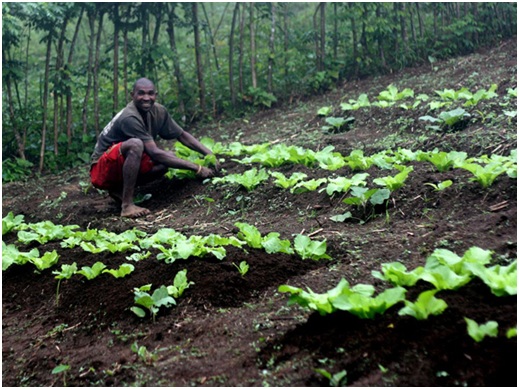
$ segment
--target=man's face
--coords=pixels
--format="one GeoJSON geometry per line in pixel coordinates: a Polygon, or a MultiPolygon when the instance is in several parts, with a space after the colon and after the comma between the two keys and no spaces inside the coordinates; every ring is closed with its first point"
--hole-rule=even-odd
{"type": "Polygon", "coordinates": [[[135,86],[134,90],[131,93],[132,98],[135,105],[140,111],[144,112],[148,112],[153,106],[155,102],[157,95],[155,88],[153,83],[149,82],[138,82],[135,86]]]}

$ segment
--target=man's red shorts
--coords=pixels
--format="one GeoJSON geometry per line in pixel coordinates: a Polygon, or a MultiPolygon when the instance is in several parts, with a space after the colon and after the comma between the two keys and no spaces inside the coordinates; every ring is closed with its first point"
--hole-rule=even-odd
{"type": "MultiPolygon", "coordinates": [[[[114,189],[121,189],[123,185],[123,165],[125,159],[120,150],[122,143],[118,143],[109,148],[91,168],[90,173],[92,183],[96,188],[108,190],[114,189]]],[[[154,165],[153,162],[147,153],[143,153],[141,160],[141,162],[139,174],[144,174],[150,172],[154,165]]]]}

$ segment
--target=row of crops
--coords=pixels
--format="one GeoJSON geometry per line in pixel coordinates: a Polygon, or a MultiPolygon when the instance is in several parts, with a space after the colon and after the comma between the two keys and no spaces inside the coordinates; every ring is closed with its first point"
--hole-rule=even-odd
{"type": "MultiPolygon", "coordinates": [[[[404,110],[425,109],[432,114],[419,117],[419,120],[429,124],[425,127],[430,130],[444,130],[454,129],[460,123],[477,116],[482,121],[492,119],[495,114],[490,115],[476,108],[481,101],[494,100],[500,96],[496,93],[497,85],[493,84],[489,89],[481,89],[474,93],[464,87],[457,90],[453,89],[436,90],[434,96],[421,93],[416,95],[412,89],[408,88],[401,90],[392,85],[388,86],[386,90],[382,91],[375,97],[375,101],[370,101],[366,93],[360,94],[357,99],[351,99],[340,104],[340,109],[345,112],[349,112],[376,107],[382,108],[397,107],[404,110]]],[[[336,117],[330,116],[334,111],[334,106],[326,106],[319,109],[317,114],[325,117],[327,125],[322,128],[326,130],[339,131],[350,125],[354,121],[354,117],[336,117]]],[[[503,115],[510,121],[517,116],[516,104],[512,104],[512,101],[517,99],[517,88],[508,88],[506,94],[499,103],[503,115]]]]}
{"type": "MultiPolygon", "coordinates": [[[[204,236],[186,236],[172,229],[164,228],[152,234],[135,229],[118,234],[103,230],[89,229],[81,232],[76,225],[56,225],[51,222],[25,223],[24,216],[10,213],[2,220],[2,234],[17,234],[17,244],[3,244],[2,269],[29,264],[33,264],[38,272],[52,268],[57,281],[56,301],[59,305],[60,282],[76,276],[91,280],[101,276],[126,277],[134,271],[136,262],[147,260],[152,256],[167,263],[210,255],[222,260],[226,257],[226,246],[265,250],[267,254],[279,253],[295,255],[304,260],[333,260],[328,254],[326,240],[314,240],[308,235],[297,234],[292,240],[284,239],[276,231],[263,235],[255,226],[245,223],[234,223],[239,231],[235,236],[222,236],[215,234],[204,236]],[[77,264],[60,264],[60,255],[55,251],[40,254],[38,247],[27,251],[20,250],[20,245],[42,245],[58,240],[62,249],[80,248],[86,252],[97,254],[102,252],[125,253],[128,262],[110,270],[102,261],[79,268],[77,264]]],[[[225,146],[206,138],[202,141],[214,149],[216,154],[229,157],[240,164],[260,164],[240,174],[232,174],[212,179],[210,185],[238,185],[250,192],[270,179],[273,185],[297,195],[304,192],[318,190],[330,196],[341,194],[344,204],[365,209],[367,204],[384,204],[404,185],[407,178],[413,171],[412,163],[430,163],[431,169],[443,172],[453,169],[462,169],[471,173],[471,180],[488,189],[500,174],[516,179],[517,159],[515,150],[507,156],[498,155],[470,157],[465,152],[415,151],[405,149],[387,150],[368,156],[360,150],[353,150],[347,157],[335,152],[332,145],[318,152],[294,146],[262,144],[248,146],[237,142],[225,146]],[[332,172],[330,177],[308,180],[306,174],[297,172],[288,177],[271,169],[286,164],[293,164],[335,172],[342,168],[349,175],[338,175],[332,172]],[[368,169],[379,169],[383,171],[397,171],[394,175],[379,174],[370,183],[368,169]]],[[[451,251],[440,249],[433,252],[424,266],[409,271],[400,263],[387,263],[372,275],[393,285],[376,296],[374,285],[362,284],[352,286],[344,279],[334,288],[322,294],[288,285],[280,286],[279,291],[290,294],[289,301],[326,315],[338,310],[345,310],[361,318],[372,318],[397,304],[404,304],[399,314],[412,316],[420,320],[442,313],[447,307],[446,302],[434,296],[438,291],[458,289],[476,278],[485,283],[496,296],[516,295],[516,261],[506,266],[492,265],[492,252],[474,246],[461,257],[451,251]],[[407,301],[406,290],[420,280],[430,284],[432,289],[422,292],[415,301],[407,301]]],[[[192,283],[188,279],[186,269],[177,274],[171,285],[164,285],[154,289],[152,285],[136,285],[133,291],[135,304],[130,310],[139,317],[149,316],[154,320],[161,307],[171,306],[192,283]]],[[[480,341],[486,335],[494,336],[497,332],[497,323],[484,323],[480,325],[466,318],[471,336],[480,341]]],[[[178,154],[185,158],[207,165],[215,162],[208,158],[201,160],[187,148],[176,145],[178,154]]],[[[436,190],[447,190],[452,182],[429,183],[436,190]]],[[[171,177],[182,178],[193,173],[187,171],[171,170],[171,177]]],[[[244,276],[249,269],[244,260],[236,269],[244,276]]],[[[351,215],[346,214],[335,216],[335,221],[343,221],[351,215]]],[[[510,329],[509,336],[514,336],[516,329],[510,329]]]]}

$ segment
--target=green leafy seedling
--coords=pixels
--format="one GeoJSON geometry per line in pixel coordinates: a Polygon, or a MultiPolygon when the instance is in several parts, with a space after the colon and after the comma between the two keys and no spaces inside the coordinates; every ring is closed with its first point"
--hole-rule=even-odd
{"type": "Polygon", "coordinates": [[[329,380],[329,383],[331,387],[339,387],[346,386],[347,382],[347,371],[343,370],[335,374],[333,374],[324,369],[320,368],[315,368],[314,371],[320,374],[324,377],[329,380]]]}
{"type": "Polygon", "coordinates": [[[412,316],[419,320],[425,320],[431,315],[438,315],[442,313],[447,307],[447,303],[443,300],[436,298],[435,295],[439,290],[430,290],[422,292],[414,303],[406,300],[404,300],[405,307],[401,309],[398,313],[400,316],[408,315],[412,316]]]}
{"type": "Polygon", "coordinates": [[[315,260],[324,259],[331,259],[331,257],[326,254],[327,245],[326,244],[326,239],[322,241],[315,241],[306,235],[298,234],[294,240],[294,248],[296,253],[303,259],[311,259],[315,260]]]}
{"type": "Polygon", "coordinates": [[[122,278],[129,274],[133,272],[135,268],[132,264],[128,264],[124,263],[126,264],[121,264],[118,269],[105,269],[101,272],[104,273],[108,273],[112,275],[113,277],[118,278],[122,278]]]}
{"type": "Polygon", "coordinates": [[[147,292],[151,291],[151,283],[134,289],[134,301],[136,304],[142,306],[140,307],[136,306],[132,307],[131,311],[139,317],[143,318],[146,314],[146,312],[142,307],[149,311],[154,323],[156,316],[161,306],[168,307],[177,303],[174,298],[169,295],[167,287],[163,285],[159,288],[155,289],[151,295],[147,292]]]}
{"type": "Polygon", "coordinates": [[[188,288],[195,283],[187,280],[187,269],[183,269],[176,274],[173,281],[173,285],[167,287],[168,294],[175,298],[179,298],[184,292],[188,288]]]}
{"type": "Polygon", "coordinates": [[[475,321],[466,317],[463,318],[467,324],[467,331],[469,335],[477,342],[481,342],[484,338],[488,336],[493,337],[497,337],[498,333],[498,323],[495,321],[489,321],[485,323],[480,325],[475,321]]]}
{"type": "Polygon", "coordinates": [[[99,276],[106,267],[106,265],[101,262],[97,262],[91,267],[87,266],[83,266],[79,271],[75,272],[82,275],[89,280],[95,279],[98,275],[99,276]]]}
{"type": "Polygon", "coordinates": [[[244,277],[247,273],[249,270],[249,266],[247,262],[245,261],[241,261],[239,265],[236,265],[234,262],[233,264],[237,269],[242,277],[244,277]]]}
{"type": "Polygon", "coordinates": [[[333,110],[334,109],[330,106],[323,106],[325,107],[321,107],[317,112],[317,115],[320,116],[327,116],[331,114],[333,110]]]}
{"type": "Polygon", "coordinates": [[[70,279],[77,271],[77,264],[74,262],[72,265],[62,264],[61,269],[61,271],[54,271],[51,273],[55,274],[55,279],[58,279],[57,287],[56,292],[56,306],[59,306],[59,293],[61,281],[64,279],[70,279]]]}
{"type": "Polygon", "coordinates": [[[62,374],[63,374],[63,386],[65,387],[67,386],[66,377],[67,371],[70,370],[70,365],[61,364],[57,366],[51,371],[51,374],[57,374],[55,375],[62,374]]]}
{"type": "Polygon", "coordinates": [[[436,191],[442,191],[447,188],[451,186],[454,183],[450,180],[446,180],[444,181],[437,183],[439,184],[429,183],[425,183],[425,185],[428,185],[432,187],[436,191]]]}

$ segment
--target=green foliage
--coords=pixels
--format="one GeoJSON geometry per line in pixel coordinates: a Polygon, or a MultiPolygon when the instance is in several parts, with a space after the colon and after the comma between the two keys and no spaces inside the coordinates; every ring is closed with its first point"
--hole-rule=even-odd
{"type": "Polygon", "coordinates": [[[298,234],[294,240],[294,249],[297,254],[303,259],[311,259],[315,260],[324,259],[331,259],[331,257],[326,254],[327,245],[326,243],[326,239],[322,241],[315,241],[306,235],[298,234]]]}
{"type": "Polygon", "coordinates": [[[471,181],[475,181],[479,183],[483,188],[489,188],[498,176],[499,176],[507,171],[507,167],[499,162],[494,162],[482,166],[478,164],[474,163],[465,163],[459,167],[470,172],[475,176],[471,178],[471,181]]]}
{"type": "Polygon", "coordinates": [[[277,102],[277,98],[271,93],[267,92],[261,88],[255,88],[251,86],[248,88],[247,92],[254,106],[261,106],[265,107],[270,108],[273,103],[277,102]]]}
{"type": "Polygon", "coordinates": [[[245,261],[241,261],[239,265],[233,264],[237,269],[242,277],[246,275],[249,270],[249,266],[247,262],[245,261]]]}
{"type": "Polygon", "coordinates": [[[294,172],[288,179],[282,172],[269,172],[270,175],[275,178],[274,184],[278,187],[285,189],[288,189],[294,186],[299,182],[306,178],[307,174],[300,172],[294,172]]]}
{"type": "Polygon", "coordinates": [[[24,215],[14,215],[13,212],[9,212],[2,220],[2,235],[4,235],[12,231],[13,230],[20,228],[20,227],[24,222],[24,215]]]}
{"type": "Polygon", "coordinates": [[[82,275],[89,280],[91,280],[99,276],[106,267],[105,263],[100,262],[96,262],[92,267],[87,266],[83,266],[80,271],[79,269],[76,273],[82,275]]]}
{"type": "Polygon", "coordinates": [[[32,170],[31,170],[34,165],[33,163],[27,160],[19,158],[15,158],[11,159],[9,158],[2,161],[2,181],[7,182],[20,181],[28,178],[32,174],[32,170]]]}
{"type": "Polygon", "coordinates": [[[176,274],[173,281],[173,285],[167,286],[167,290],[169,295],[173,296],[174,298],[178,298],[182,296],[185,290],[195,283],[187,280],[187,269],[183,269],[176,274]]]}
{"type": "Polygon", "coordinates": [[[299,194],[310,191],[314,191],[318,189],[321,185],[328,181],[327,180],[326,178],[321,178],[319,179],[313,179],[305,181],[301,181],[294,185],[290,191],[290,192],[295,194],[299,194]]]}
{"type": "Polygon", "coordinates": [[[350,178],[346,177],[342,177],[332,178],[328,180],[328,185],[326,188],[326,193],[330,196],[337,192],[340,193],[347,193],[351,187],[355,187],[364,186],[367,184],[366,179],[369,175],[368,173],[358,173],[350,178]]]}
{"type": "Polygon", "coordinates": [[[364,156],[363,150],[356,149],[351,152],[349,156],[345,157],[344,159],[348,166],[353,170],[366,170],[370,168],[373,163],[373,158],[364,156]]]}
{"type": "Polygon", "coordinates": [[[225,183],[238,184],[244,187],[247,191],[251,191],[257,186],[268,179],[269,175],[265,169],[259,169],[253,168],[246,171],[242,174],[230,174],[224,177],[213,178],[212,182],[216,184],[219,183],[225,183]]]}
{"type": "Polygon", "coordinates": [[[448,152],[434,150],[430,152],[421,152],[417,157],[417,161],[427,161],[431,163],[441,172],[447,171],[452,168],[459,167],[463,166],[467,158],[467,154],[463,152],[452,151],[447,153],[448,152]]]}
{"type": "Polygon", "coordinates": [[[349,129],[349,124],[353,122],[356,119],[353,117],[344,118],[340,117],[327,117],[324,121],[328,124],[327,126],[323,126],[323,130],[327,131],[328,130],[332,131],[333,132],[341,132],[346,130],[349,129]]]}
{"type": "Polygon", "coordinates": [[[325,107],[321,107],[317,112],[317,115],[320,116],[326,116],[330,115],[333,111],[333,107],[329,106],[323,106],[325,107]]]}
{"type": "Polygon", "coordinates": [[[154,323],[157,314],[159,311],[160,307],[169,307],[172,305],[176,305],[175,299],[169,295],[167,287],[163,285],[160,287],[154,290],[152,294],[147,293],[151,291],[151,283],[134,289],[134,301],[137,306],[133,306],[130,310],[139,317],[142,318],[146,316],[146,311],[143,309],[147,309],[154,323]]]}
{"type": "Polygon", "coordinates": [[[431,290],[422,292],[414,303],[406,300],[404,301],[405,307],[398,312],[400,316],[408,315],[412,316],[419,320],[425,320],[431,315],[438,315],[442,313],[447,307],[447,303],[443,300],[439,299],[435,297],[437,290],[431,290]]]}
{"type": "Polygon", "coordinates": [[[485,323],[480,325],[475,321],[466,317],[463,317],[467,325],[467,331],[470,336],[477,342],[481,342],[484,338],[488,336],[493,337],[497,337],[498,333],[498,323],[495,321],[489,321],[485,323]]]}
{"type": "Polygon", "coordinates": [[[347,382],[347,371],[343,370],[337,373],[333,374],[324,369],[320,368],[316,368],[315,371],[316,372],[320,374],[324,377],[328,379],[331,387],[339,387],[346,386],[347,382]]]}
{"type": "Polygon", "coordinates": [[[23,243],[28,244],[35,241],[41,244],[44,244],[50,241],[56,240],[65,239],[73,235],[75,229],[80,227],[77,225],[69,225],[65,226],[61,225],[56,225],[49,220],[40,222],[27,224],[25,227],[28,231],[22,230],[18,232],[18,240],[23,243]]]}
{"type": "Polygon", "coordinates": [[[451,129],[457,124],[461,122],[467,118],[470,118],[470,114],[462,108],[457,108],[453,110],[441,112],[437,117],[433,117],[429,115],[423,116],[419,118],[420,120],[427,121],[434,123],[439,123],[443,129],[451,129]]]}
{"type": "Polygon", "coordinates": [[[393,85],[389,85],[385,91],[380,92],[377,98],[380,101],[384,101],[393,103],[397,101],[405,99],[410,97],[414,97],[414,93],[411,89],[407,88],[399,92],[397,88],[393,85]]]}
{"type": "Polygon", "coordinates": [[[317,311],[322,315],[330,314],[338,310],[342,310],[364,319],[372,319],[378,314],[382,314],[388,309],[399,302],[404,300],[405,293],[405,289],[400,287],[388,289],[373,298],[374,288],[372,285],[360,284],[351,287],[345,279],[341,279],[337,286],[326,292],[321,294],[316,293],[308,288],[308,291],[287,285],[283,285],[278,288],[279,292],[290,293],[289,304],[297,304],[317,311]]]}
{"type": "Polygon", "coordinates": [[[357,100],[349,99],[348,103],[341,103],[341,109],[346,111],[347,110],[357,110],[364,107],[370,107],[371,105],[368,98],[367,94],[360,94],[357,100]]]}
{"type": "Polygon", "coordinates": [[[394,176],[390,176],[378,178],[374,179],[373,182],[378,185],[386,187],[390,191],[392,192],[402,187],[410,172],[411,172],[415,169],[411,166],[407,167],[402,166],[399,173],[394,176]]]}

